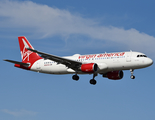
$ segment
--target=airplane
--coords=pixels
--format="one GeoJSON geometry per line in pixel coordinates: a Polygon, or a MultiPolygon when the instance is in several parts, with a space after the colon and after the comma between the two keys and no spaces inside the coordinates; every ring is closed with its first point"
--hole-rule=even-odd
{"type": "Polygon", "coordinates": [[[149,58],[144,54],[143,53],[130,51],[126,52],[104,53],[96,54],[84,55],[76,54],[72,56],[61,57],[54,55],[42,52],[34,49],[25,36],[20,36],[18,38],[20,49],[21,54],[22,62],[20,62],[12,60],[5,59],[4,61],[10,62],[15,64],[14,65],[15,67],[33,71],[41,73],[54,74],[74,74],[71,79],[78,81],[79,79],[78,73],[79,74],[92,74],[93,78],[90,80],[90,84],[94,85],[98,82],[94,79],[98,74],[102,75],[102,76],[111,80],[118,80],[122,79],[124,75],[123,70],[130,70],[131,74],[131,79],[135,79],[134,72],[135,69],[138,69],[147,67],[152,65],[153,64],[153,60],[149,58]]]}

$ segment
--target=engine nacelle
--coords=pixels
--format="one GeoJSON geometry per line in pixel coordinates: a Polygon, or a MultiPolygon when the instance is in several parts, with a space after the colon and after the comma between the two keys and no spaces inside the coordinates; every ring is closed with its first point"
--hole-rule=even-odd
{"type": "Polygon", "coordinates": [[[120,71],[112,71],[102,75],[104,76],[102,77],[107,77],[109,79],[115,80],[119,80],[123,78],[124,74],[122,70],[120,71]]]}
{"type": "Polygon", "coordinates": [[[84,72],[89,73],[93,73],[97,71],[98,69],[98,65],[95,63],[89,63],[87,64],[82,64],[81,67],[81,71],[84,72]]]}

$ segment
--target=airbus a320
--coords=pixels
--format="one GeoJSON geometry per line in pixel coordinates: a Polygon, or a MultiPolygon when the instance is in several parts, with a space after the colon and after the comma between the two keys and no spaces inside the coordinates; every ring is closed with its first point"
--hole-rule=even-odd
{"type": "Polygon", "coordinates": [[[97,54],[84,55],[76,54],[72,56],[61,57],[35,50],[29,42],[24,36],[19,36],[21,37],[18,37],[21,54],[22,60],[22,62],[20,62],[12,60],[5,59],[4,61],[14,63],[14,66],[20,68],[37,72],[41,73],[54,74],[74,74],[71,79],[78,81],[79,79],[79,74],[92,74],[93,76],[91,80],[90,79],[90,84],[94,85],[98,82],[94,78],[99,74],[106,78],[113,80],[119,80],[123,78],[123,70],[130,70],[131,74],[131,79],[135,79],[135,77],[132,72],[136,69],[144,68],[149,66],[153,64],[153,60],[149,58],[144,54],[139,52],[135,52],[131,51],[125,52],[105,53],[97,54]]]}

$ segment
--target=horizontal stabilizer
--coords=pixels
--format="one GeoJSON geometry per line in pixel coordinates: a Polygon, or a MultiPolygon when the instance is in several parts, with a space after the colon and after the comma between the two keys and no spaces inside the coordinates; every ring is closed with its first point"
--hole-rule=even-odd
{"type": "Polygon", "coordinates": [[[31,65],[29,63],[25,63],[16,61],[5,59],[4,60],[4,61],[11,62],[12,63],[21,65],[29,67],[27,66],[31,65]]]}

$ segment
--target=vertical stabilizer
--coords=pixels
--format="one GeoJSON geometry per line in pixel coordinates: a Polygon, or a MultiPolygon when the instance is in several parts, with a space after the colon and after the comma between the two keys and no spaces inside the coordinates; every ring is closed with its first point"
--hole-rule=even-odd
{"type": "Polygon", "coordinates": [[[23,63],[30,63],[31,65],[36,61],[40,59],[42,59],[38,54],[28,50],[26,49],[29,48],[34,49],[27,39],[25,38],[27,37],[21,36],[19,37],[18,37],[20,49],[22,60],[23,63]]]}

